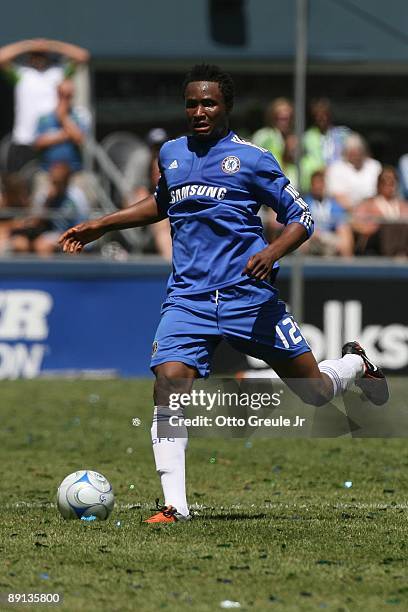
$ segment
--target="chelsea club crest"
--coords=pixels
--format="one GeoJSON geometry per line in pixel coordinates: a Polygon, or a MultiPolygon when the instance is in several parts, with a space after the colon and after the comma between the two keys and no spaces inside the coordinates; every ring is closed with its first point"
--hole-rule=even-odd
{"type": "Polygon", "coordinates": [[[240,168],[240,160],[238,157],[234,156],[229,156],[225,158],[224,158],[221,164],[222,171],[228,174],[232,174],[238,172],[240,168]]]}

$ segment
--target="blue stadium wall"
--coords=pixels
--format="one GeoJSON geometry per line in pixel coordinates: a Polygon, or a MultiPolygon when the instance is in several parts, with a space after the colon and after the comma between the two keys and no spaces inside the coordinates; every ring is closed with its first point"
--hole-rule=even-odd
{"type": "MultiPolygon", "coordinates": [[[[149,361],[152,342],[160,314],[160,306],[164,298],[169,269],[167,265],[129,262],[123,263],[106,263],[90,259],[46,262],[36,261],[0,262],[0,379],[31,378],[46,374],[67,375],[93,374],[98,375],[149,376],[149,361]]],[[[304,267],[305,281],[304,294],[305,312],[303,330],[318,359],[338,357],[344,341],[358,337],[373,357],[388,371],[398,374],[408,373],[408,318],[405,298],[408,270],[406,265],[379,260],[351,265],[335,262],[328,264],[307,262],[304,267]]],[[[214,361],[214,371],[230,373],[245,369],[262,367],[262,363],[237,353],[225,345],[220,345],[214,361]]],[[[286,262],[280,273],[279,285],[283,299],[288,299],[290,267],[286,262]]]]}

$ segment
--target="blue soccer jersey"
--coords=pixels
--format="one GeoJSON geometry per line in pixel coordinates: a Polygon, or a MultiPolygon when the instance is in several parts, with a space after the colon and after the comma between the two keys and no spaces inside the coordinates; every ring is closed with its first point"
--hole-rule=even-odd
{"type": "Polygon", "coordinates": [[[197,294],[233,285],[242,281],[242,272],[249,258],[267,246],[261,220],[258,214],[261,204],[273,208],[277,214],[277,220],[285,225],[295,222],[303,225],[310,237],[313,230],[313,221],[308,207],[283,174],[276,160],[268,151],[241,139],[233,131],[219,141],[205,142],[189,137],[182,137],[164,144],[161,149],[159,161],[161,176],[155,195],[159,208],[169,217],[173,242],[173,271],[169,281],[169,291],[173,294],[197,294]]]}

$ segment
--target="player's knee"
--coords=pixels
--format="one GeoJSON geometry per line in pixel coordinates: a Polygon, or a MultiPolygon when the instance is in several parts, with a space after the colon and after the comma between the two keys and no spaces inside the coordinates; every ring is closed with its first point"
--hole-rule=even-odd
{"type": "Polygon", "coordinates": [[[174,361],[170,361],[158,365],[154,367],[154,373],[157,379],[163,377],[169,379],[188,380],[192,380],[197,377],[198,373],[195,367],[186,364],[181,362],[174,361]]]}
{"type": "Polygon", "coordinates": [[[170,396],[177,394],[188,393],[191,389],[195,376],[195,370],[189,367],[184,364],[176,362],[170,362],[156,366],[155,371],[156,379],[154,387],[154,397],[155,405],[159,405],[164,406],[168,405],[170,396]]]}

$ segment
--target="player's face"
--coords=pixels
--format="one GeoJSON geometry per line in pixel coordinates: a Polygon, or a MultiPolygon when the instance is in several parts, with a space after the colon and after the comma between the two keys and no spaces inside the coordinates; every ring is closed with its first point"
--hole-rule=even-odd
{"type": "Polygon", "coordinates": [[[228,132],[228,114],[223,96],[218,83],[214,82],[200,81],[188,83],[185,92],[185,107],[189,128],[192,134],[200,140],[213,139],[219,138],[225,136],[228,132]]]}

